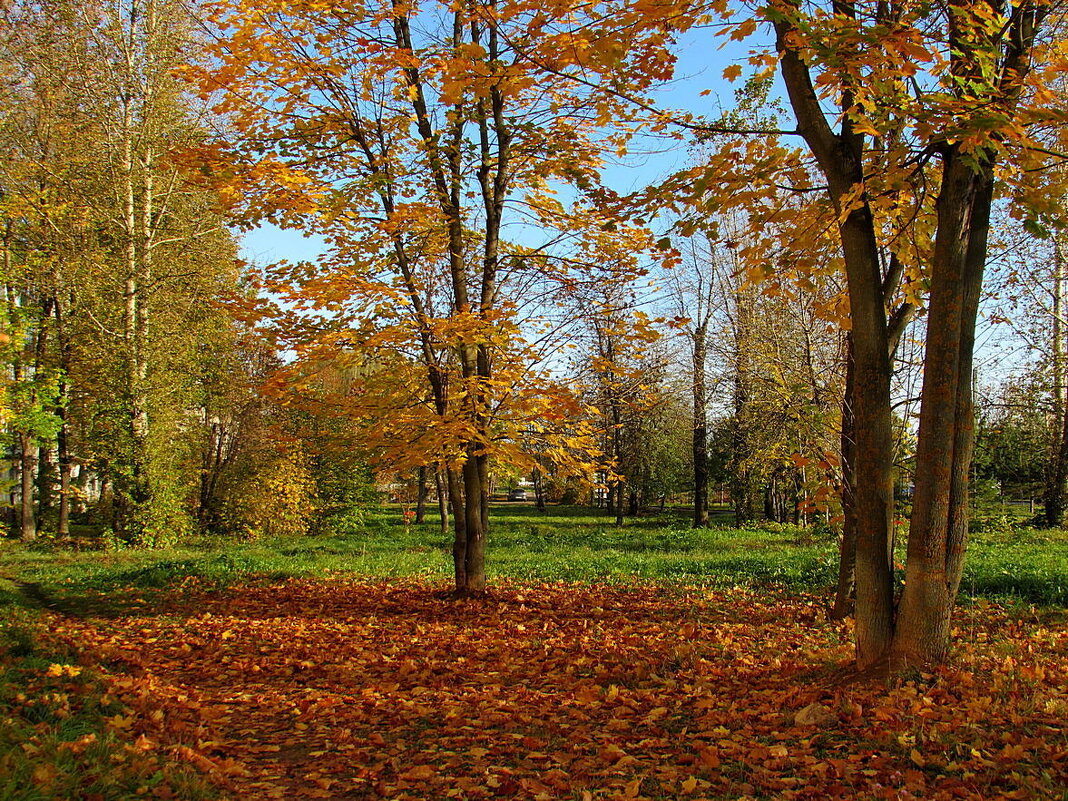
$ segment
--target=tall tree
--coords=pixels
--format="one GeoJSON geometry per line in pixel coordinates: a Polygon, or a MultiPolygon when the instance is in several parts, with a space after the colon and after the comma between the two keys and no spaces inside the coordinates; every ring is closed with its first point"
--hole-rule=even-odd
{"type": "MultiPolygon", "coordinates": [[[[538,79],[519,53],[554,20],[542,13],[496,2],[403,4],[382,2],[347,10],[271,3],[250,12],[242,5],[222,8],[214,67],[196,75],[205,92],[218,92],[239,136],[230,152],[205,150],[205,159],[221,156],[234,198],[242,197],[245,219],[265,219],[322,233],[332,246],[320,264],[276,269],[272,286],[295,305],[275,311],[303,336],[310,331],[304,312],[325,311],[317,332],[293,344],[302,360],[289,371],[295,381],[315,364],[338,359],[364,364],[363,379],[376,385],[374,437],[390,469],[436,466],[445,473],[453,514],[455,583],[460,594],[484,591],[490,459],[514,457],[529,422],[543,428],[560,415],[545,406],[551,396],[565,408],[570,403],[537,363],[536,313],[524,308],[516,286],[541,296],[566,276],[567,264],[553,247],[576,222],[553,194],[561,184],[582,187],[595,183],[600,147],[590,127],[598,111],[570,81],[538,79]],[[533,242],[531,220],[550,230],[544,241],[533,242]],[[518,223],[516,242],[503,237],[508,223],[518,223]]],[[[353,410],[372,395],[355,388],[344,402],[353,410]]]]}

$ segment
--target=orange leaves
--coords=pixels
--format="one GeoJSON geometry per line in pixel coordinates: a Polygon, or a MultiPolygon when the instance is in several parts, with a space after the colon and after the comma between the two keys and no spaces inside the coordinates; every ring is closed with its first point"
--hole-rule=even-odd
{"type": "Polygon", "coordinates": [[[163,751],[197,767],[239,797],[337,797],[341,791],[392,798],[704,798],[761,796],[785,799],[914,798],[1044,797],[1068,780],[1060,728],[1067,697],[1068,631],[1058,624],[1037,637],[993,606],[966,610],[960,666],[892,685],[829,686],[825,678],[813,678],[812,663],[844,662],[851,653],[844,630],[822,622],[819,599],[764,597],[748,591],[663,591],[649,586],[500,585],[486,602],[445,601],[435,588],[414,582],[372,583],[338,580],[203,592],[192,589],[149,614],[109,619],[106,629],[87,621],[63,621],[59,634],[85,649],[81,664],[109,649],[111,664],[127,664],[132,675],[112,674],[110,691],[128,707],[128,725],[116,730],[139,753],[163,751]],[[1005,651],[1029,655],[1008,665],[1005,651]]]}
{"type": "Polygon", "coordinates": [[[727,80],[732,82],[742,75],[742,66],[735,64],[733,64],[723,69],[723,77],[727,80]]]}

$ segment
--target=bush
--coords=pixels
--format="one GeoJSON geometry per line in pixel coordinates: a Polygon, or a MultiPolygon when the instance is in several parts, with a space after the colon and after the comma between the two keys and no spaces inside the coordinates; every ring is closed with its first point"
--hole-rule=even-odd
{"type": "Polygon", "coordinates": [[[272,448],[261,448],[246,453],[241,460],[244,468],[233,470],[222,488],[219,521],[219,527],[226,533],[250,540],[265,536],[293,535],[307,532],[314,508],[315,484],[303,452],[299,447],[283,442],[272,448]]]}

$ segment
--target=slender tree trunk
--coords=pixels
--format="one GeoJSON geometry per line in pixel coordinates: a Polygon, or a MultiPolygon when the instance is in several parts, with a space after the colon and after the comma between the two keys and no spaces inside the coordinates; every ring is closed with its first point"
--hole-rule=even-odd
{"type": "Polygon", "coordinates": [[[852,409],[852,399],[855,381],[855,372],[853,358],[852,335],[846,334],[846,369],[845,388],[841,413],[841,456],[842,486],[840,495],[843,517],[838,576],[834,603],[828,617],[833,620],[842,620],[852,614],[854,606],[853,598],[855,575],[857,525],[855,499],[855,421],[852,409]]]}
{"type": "Polygon", "coordinates": [[[20,512],[20,536],[23,541],[27,542],[35,540],[37,536],[37,528],[34,510],[34,475],[37,450],[30,432],[21,431],[17,434],[20,451],[20,487],[21,491],[20,512]]]}
{"type": "Polygon", "coordinates": [[[429,490],[427,479],[427,470],[425,466],[419,466],[417,476],[417,490],[415,524],[422,524],[425,519],[425,514],[426,502],[429,490]]]}
{"type": "Polygon", "coordinates": [[[1050,463],[1047,472],[1043,496],[1044,504],[1043,523],[1048,528],[1057,528],[1061,526],[1064,516],[1066,484],[1068,484],[1068,400],[1065,395],[1068,384],[1065,374],[1066,365],[1064,323],[1063,325],[1065,270],[1064,256],[1059,238],[1055,243],[1054,258],[1052,327],[1054,434],[1050,463]]]}
{"type": "Polygon", "coordinates": [[[694,419],[692,449],[694,476],[694,513],[693,524],[695,528],[706,527],[709,521],[708,502],[708,458],[707,395],[705,378],[706,358],[706,329],[701,325],[695,330],[693,340],[693,397],[694,419]]]}
{"type": "Polygon", "coordinates": [[[446,482],[441,469],[438,466],[435,470],[435,480],[439,518],[439,524],[441,535],[447,535],[449,528],[448,492],[446,482]]]}
{"type": "Polygon", "coordinates": [[[545,511],[546,507],[543,473],[539,468],[535,467],[533,471],[532,477],[535,495],[536,507],[539,511],[545,511]]]}
{"type": "Polygon", "coordinates": [[[750,372],[747,350],[750,346],[749,335],[751,330],[752,298],[750,291],[740,283],[734,289],[735,317],[732,393],[733,417],[731,424],[732,453],[729,487],[736,525],[741,527],[754,520],[755,514],[750,460],[752,448],[749,429],[749,388],[750,372]]]}
{"type": "MultiPolygon", "coordinates": [[[[60,426],[57,436],[57,457],[59,469],[59,495],[57,533],[60,537],[67,537],[70,533],[70,503],[72,466],[68,443],[68,421],[65,405],[59,408],[60,426]]],[[[65,394],[65,383],[61,389],[65,394]]]]}
{"type": "MultiPolygon", "coordinates": [[[[38,521],[43,527],[47,514],[52,510],[54,468],[50,444],[43,441],[39,443],[37,459],[36,486],[38,521]]],[[[41,314],[36,333],[34,349],[34,375],[39,378],[47,373],[48,365],[49,337],[55,302],[50,296],[42,302],[41,314]]],[[[56,412],[55,406],[45,407],[42,402],[42,411],[56,412]]]]}
{"type": "Polygon", "coordinates": [[[463,483],[461,478],[452,467],[446,467],[446,481],[449,501],[452,511],[454,538],[453,543],[454,587],[457,593],[462,593],[467,585],[467,549],[466,516],[464,500],[463,483]]]}
{"type": "Polygon", "coordinates": [[[61,537],[69,536],[70,530],[71,485],[72,463],[69,448],[69,415],[68,411],[69,397],[68,377],[70,373],[72,352],[72,344],[68,341],[64,324],[65,319],[61,302],[56,301],[55,310],[57,345],[59,353],[61,375],[56,412],[59,419],[59,426],[57,434],[57,459],[59,470],[59,499],[57,529],[57,534],[61,537]]]}

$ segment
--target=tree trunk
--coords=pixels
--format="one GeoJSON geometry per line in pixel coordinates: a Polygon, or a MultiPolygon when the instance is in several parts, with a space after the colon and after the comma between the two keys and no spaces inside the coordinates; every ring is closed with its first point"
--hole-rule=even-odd
{"type": "Polygon", "coordinates": [[[694,513],[693,524],[695,528],[706,527],[709,521],[708,502],[708,459],[707,394],[705,380],[706,356],[705,327],[699,327],[695,330],[693,345],[693,396],[694,418],[692,448],[694,479],[694,513]]]}
{"type": "Polygon", "coordinates": [[[484,455],[470,452],[463,468],[465,535],[465,579],[461,592],[466,595],[484,593],[486,586],[485,559],[486,537],[488,526],[488,504],[489,500],[488,481],[488,458],[484,455]]]}
{"type": "Polygon", "coordinates": [[[854,607],[854,590],[856,554],[856,536],[857,526],[855,500],[855,422],[852,409],[852,396],[854,391],[855,373],[853,358],[852,335],[846,334],[846,379],[841,414],[841,476],[842,484],[840,496],[843,517],[838,576],[834,602],[829,614],[830,620],[842,620],[852,614],[854,607]]]}
{"type": "Polygon", "coordinates": [[[36,456],[36,448],[31,433],[21,430],[17,435],[20,451],[20,487],[21,491],[20,510],[20,538],[25,542],[34,541],[37,536],[37,529],[34,511],[34,476],[36,456]]]}
{"type": "Polygon", "coordinates": [[[545,511],[546,506],[543,475],[541,469],[536,467],[533,471],[532,476],[532,480],[535,494],[536,508],[540,511],[545,511]]]}
{"type": "Polygon", "coordinates": [[[1052,313],[1052,339],[1054,430],[1050,461],[1047,471],[1043,495],[1044,507],[1042,521],[1046,528],[1059,528],[1063,522],[1066,486],[1068,482],[1068,400],[1065,396],[1068,386],[1065,374],[1065,340],[1063,320],[1064,306],[1065,262],[1059,238],[1054,245],[1053,304],[1052,313]]]}
{"type": "Polygon", "coordinates": [[[72,465],[68,445],[68,423],[65,407],[61,407],[59,412],[61,417],[60,427],[57,436],[57,457],[59,468],[59,495],[57,533],[59,537],[67,537],[70,533],[70,502],[72,465]]]}
{"type": "Polygon", "coordinates": [[[425,514],[426,502],[429,490],[427,479],[427,470],[425,466],[419,466],[417,476],[417,486],[415,524],[422,524],[425,519],[425,514]]]}
{"type": "Polygon", "coordinates": [[[467,585],[467,549],[466,518],[463,487],[461,478],[452,467],[446,467],[446,481],[449,501],[452,511],[454,538],[453,542],[454,588],[457,593],[462,593],[467,585]]]}
{"type": "Polygon", "coordinates": [[[933,258],[925,362],[916,463],[916,488],[909,537],[905,588],[900,602],[892,656],[894,664],[921,665],[943,661],[948,653],[951,615],[959,585],[968,530],[969,474],[974,445],[973,374],[974,333],[986,257],[993,184],[993,165],[986,164],[978,173],[954,147],[945,157],[941,190],[938,199],[938,229],[933,258]]]}
{"type": "Polygon", "coordinates": [[[449,529],[449,522],[448,499],[447,486],[441,469],[439,467],[435,469],[435,480],[439,518],[439,522],[440,532],[443,536],[447,534],[449,529]]]}

